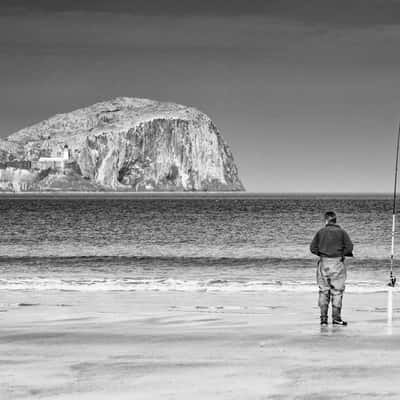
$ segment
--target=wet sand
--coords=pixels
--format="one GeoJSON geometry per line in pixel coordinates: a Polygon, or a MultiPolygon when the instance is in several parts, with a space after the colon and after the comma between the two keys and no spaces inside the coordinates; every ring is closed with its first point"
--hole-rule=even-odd
{"type": "Polygon", "coordinates": [[[399,343],[400,293],[394,295],[394,324],[390,331],[386,323],[386,293],[346,295],[343,316],[349,323],[348,327],[329,327],[321,330],[315,293],[217,293],[53,292],[2,292],[0,311],[0,399],[7,399],[275,399],[400,399],[400,347],[399,343]]]}

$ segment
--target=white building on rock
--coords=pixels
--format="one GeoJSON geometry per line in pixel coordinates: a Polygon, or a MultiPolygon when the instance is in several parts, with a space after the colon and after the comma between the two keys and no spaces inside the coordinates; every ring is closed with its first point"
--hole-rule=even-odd
{"type": "Polygon", "coordinates": [[[62,171],[63,173],[65,166],[65,162],[68,162],[70,158],[70,154],[69,149],[66,144],[62,150],[63,151],[56,151],[52,153],[51,157],[40,157],[36,164],[39,169],[47,169],[49,168],[62,171]]]}

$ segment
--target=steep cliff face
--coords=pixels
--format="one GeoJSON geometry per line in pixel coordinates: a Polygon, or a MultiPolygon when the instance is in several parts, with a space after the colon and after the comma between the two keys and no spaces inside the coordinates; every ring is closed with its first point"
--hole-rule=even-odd
{"type": "MultiPolygon", "coordinates": [[[[86,108],[59,115],[10,135],[6,140],[0,141],[0,162],[5,163],[15,161],[31,161],[33,166],[42,155],[53,154],[67,146],[69,150],[68,164],[75,167],[59,172],[52,171],[63,183],[63,190],[68,190],[68,180],[70,176],[75,183],[80,179],[86,183],[85,190],[92,190],[139,191],[233,191],[244,190],[239,178],[232,154],[213,122],[207,116],[196,109],[172,103],[162,103],[146,99],[118,98],[111,101],[99,103],[86,108]]],[[[48,175],[41,181],[36,174],[28,190],[53,190],[47,183],[51,180],[53,187],[57,177],[50,179],[48,175]]]]}

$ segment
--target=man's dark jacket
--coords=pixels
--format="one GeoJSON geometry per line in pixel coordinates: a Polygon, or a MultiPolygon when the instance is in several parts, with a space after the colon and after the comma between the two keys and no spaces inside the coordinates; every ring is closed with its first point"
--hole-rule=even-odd
{"type": "Polygon", "coordinates": [[[325,227],[321,229],[317,232],[310,245],[310,249],[312,253],[322,257],[338,257],[353,256],[352,252],[353,250],[353,244],[348,235],[340,226],[332,223],[328,223],[325,227]]]}

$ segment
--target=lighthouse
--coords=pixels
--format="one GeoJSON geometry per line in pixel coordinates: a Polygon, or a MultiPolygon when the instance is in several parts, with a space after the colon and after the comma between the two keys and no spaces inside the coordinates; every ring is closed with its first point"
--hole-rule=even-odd
{"type": "Polygon", "coordinates": [[[64,161],[68,161],[69,159],[69,149],[67,144],[65,144],[63,150],[63,152],[62,157],[64,161]]]}

